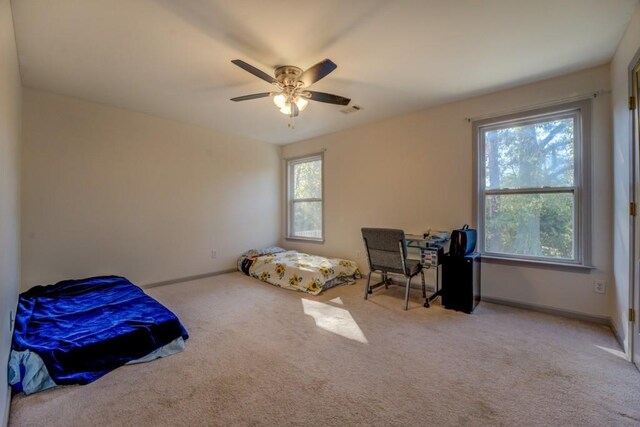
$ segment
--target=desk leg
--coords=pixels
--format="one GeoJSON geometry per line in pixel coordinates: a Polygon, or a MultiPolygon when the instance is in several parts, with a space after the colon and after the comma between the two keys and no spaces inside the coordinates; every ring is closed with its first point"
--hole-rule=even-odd
{"type": "Polygon", "coordinates": [[[427,308],[430,307],[430,303],[436,299],[440,296],[439,273],[439,265],[434,266],[435,270],[436,268],[435,287],[435,292],[431,295],[427,297],[425,297],[425,302],[423,306],[427,308]]]}
{"type": "Polygon", "coordinates": [[[430,300],[428,296],[426,294],[426,285],[425,281],[424,270],[420,273],[422,273],[422,281],[423,297],[425,300],[425,302],[423,306],[426,308],[429,308],[430,306],[430,300]]]}

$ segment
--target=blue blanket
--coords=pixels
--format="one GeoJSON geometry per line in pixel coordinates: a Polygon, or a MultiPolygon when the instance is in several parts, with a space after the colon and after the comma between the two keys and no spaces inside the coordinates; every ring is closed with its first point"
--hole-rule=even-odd
{"type": "MultiPolygon", "coordinates": [[[[57,385],[70,384],[86,384],[96,380],[116,368],[146,355],[180,337],[187,339],[188,335],[178,318],[169,310],[123,277],[104,276],[78,280],[67,280],[54,285],[34,287],[20,295],[17,312],[12,347],[14,351],[30,350],[42,358],[51,377],[57,385]]],[[[21,391],[21,383],[12,386],[16,392],[21,391]]]]}

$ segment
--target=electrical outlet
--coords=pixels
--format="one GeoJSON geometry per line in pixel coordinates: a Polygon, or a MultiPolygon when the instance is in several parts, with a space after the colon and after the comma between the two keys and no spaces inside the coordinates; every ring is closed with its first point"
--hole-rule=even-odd
{"type": "Polygon", "coordinates": [[[361,259],[363,255],[362,252],[363,251],[358,250],[355,252],[356,256],[357,259],[361,259]]]}
{"type": "Polygon", "coordinates": [[[607,282],[604,280],[595,280],[594,283],[594,292],[596,293],[605,294],[606,292],[606,288],[607,282]]]}
{"type": "Polygon", "coordinates": [[[216,251],[215,249],[211,251],[211,257],[212,259],[216,259],[217,257],[217,249],[216,251]]]}

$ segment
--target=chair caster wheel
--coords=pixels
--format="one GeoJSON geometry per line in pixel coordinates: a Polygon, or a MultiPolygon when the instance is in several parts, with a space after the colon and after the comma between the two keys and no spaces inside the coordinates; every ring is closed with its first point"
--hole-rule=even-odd
{"type": "Polygon", "coordinates": [[[429,308],[430,306],[429,302],[425,302],[424,305],[425,308],[429,308]]]}
{"type": "Polygon", "coordinates": [[[368,294],[372,294],[373,293],[372,290],[368,290],[368,294]]]}

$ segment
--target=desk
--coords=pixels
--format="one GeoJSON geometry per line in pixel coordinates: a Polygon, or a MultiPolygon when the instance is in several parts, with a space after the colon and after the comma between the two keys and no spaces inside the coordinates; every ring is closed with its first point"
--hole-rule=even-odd
{"type": "Polygon", "coordinates": [[[444,254],[444,241],[440,239],[434,239],[430,237],[425,237],[417,235],[405,235],[405,239],[409,248],[415,248],[420,250],[420,262],[422,265],[423,269],[435,269],[435,288],[433,293],[426,297],[425,307],[428,307],[430,303],[441,295],[440,282],[440,266],[442,262],[444,254]]]}

